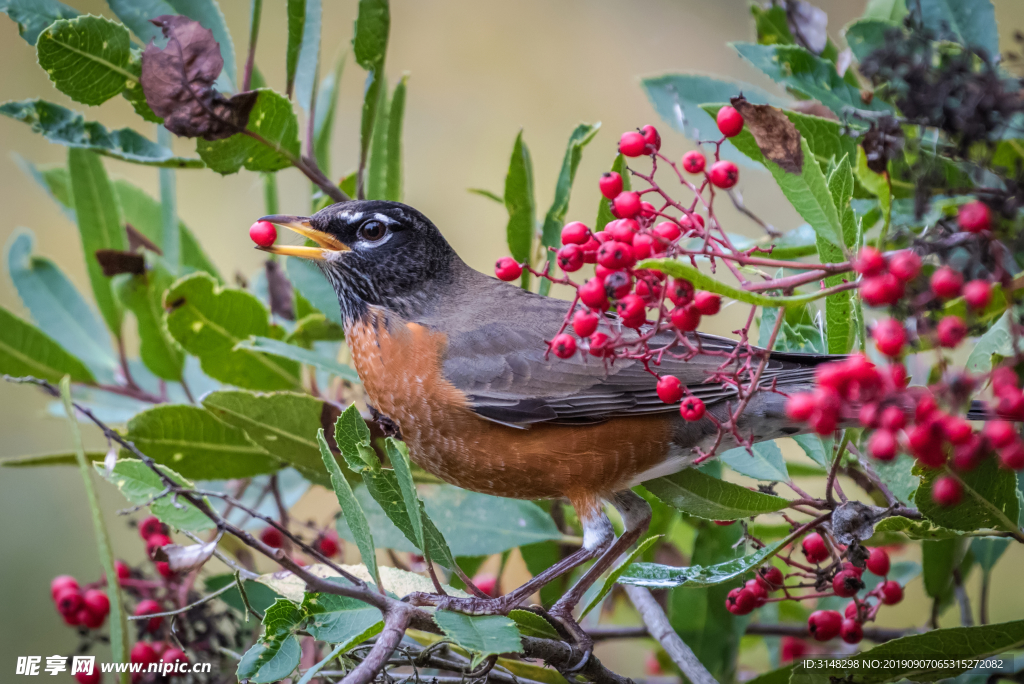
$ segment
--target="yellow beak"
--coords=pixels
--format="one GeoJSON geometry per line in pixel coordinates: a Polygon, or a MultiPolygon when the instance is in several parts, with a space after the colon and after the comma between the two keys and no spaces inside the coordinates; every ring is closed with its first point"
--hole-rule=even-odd
{"type": "Polygon", "coordinates": [[[312,227],[308,218],[304,217],[284,215],[271,215],[262,217],[259,221],[266,221],[289,229],[316,243],[319,247],[307,246],[281,245],[272,245],[268,247],[257,247],[257,249],[279,255],[292,256],[313,260],[325,260],[329,252],[351,251],[349,247],[330,234],[312,227]]]}

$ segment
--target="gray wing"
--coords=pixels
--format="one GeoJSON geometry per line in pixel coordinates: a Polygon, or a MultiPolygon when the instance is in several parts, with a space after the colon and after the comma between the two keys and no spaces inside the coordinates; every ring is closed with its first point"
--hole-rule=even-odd
{"type": "MultiPolygon", "coordinates": [[[[568,302],[532,294],[489,278],[491,285],[486,301],[493,306],[481,315],[479,307],[459,307],[455,310],[475,311],[473,319],[448,315],[432,323],[447,332],[448,346],[443,366],[445,377],[468,396],[476,413],[497,422],[519,425],[541,422],[587,422],[604,420],[617,415],[669,412],[678,409],[661,401],[656,394],[656,379],[640,362],[617,360],[612,364],[584,353],[565,360],[546,354],[546,341],[556,334],[568,309],[568,302]]],[[[656,373],[676,375],[692,393],[711,405],[736,396],[736,389],[708,379],[723,363],[723,355],[699,354],[685,361],[664,355],[660,365],[651,367],[656,373]]],[[[762,377],[761,384],[805,383],[812,377],[815,364],[833,357],[796,354],[774,354],[762,377]]],[[[724,338],[701,334],[690,339],[708,352],[728,352],[735,348],[736,342],[724,338]]],[[[654,339],[655,346],[667,344],[675,338],[667,334],[654,339]]],[[[467,291],[479,293],[481,282],[467,291]]],[[[680,355],[684,350],[678,347],[672,351],[680,355]]]]}

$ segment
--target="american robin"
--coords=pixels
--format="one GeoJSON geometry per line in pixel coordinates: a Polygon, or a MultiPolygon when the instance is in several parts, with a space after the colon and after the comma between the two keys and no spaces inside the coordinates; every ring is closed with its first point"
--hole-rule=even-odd
{"type": "MultiPolygon", "coordinates": [[[[582,548],[507,595],[484,604],[478,599],[423,598],[443,607],[470,612],[507,612],[551,580],[592,559],[597,559],[575,586],[548,611],[586,646],[587,640],[570,613],[588,587],[646,530],[651,508],[630,487],[684,469],[696,459],[694,447],[710,447],[718,431],[711,419],[683,421],[677,405],[664,404],[655,393],[657,378],[640,363],[621,359],[610,364],[578,354],[565,360],[548,353],[548,342],[562,325],[569,303],[541,296],[473,270],[456,253],[433,223],[417,210],[399,202],[351,201],[330,206],[309,217],[273,215],[261,219],[292,229],[319,246],[270,246],[265,251],[314,260],[338,294],[348,347],[370,403],[398,427],[416,464],[456,486],[497,496],[530,499],[566,497],[577,511],[584,530],[582,548]],[[607,501],[622,514],[625,530],[617,540],[602,508],[607,501]]],[[[677,376],[719,421],[728,416],[727,400],[736,396],[736,389],[707,379],[723,363],[722,355],[702,353],[684,360],[663,356],[658,372],[677,376]]],[[[756,442],[798,433],[802,429],[784,415],[784,395],[763,390],[752,397],[737,427],[756,442]]],[[[796,390],[811,384],[814,365],[829,357],[773,353],[761,381],[796,390]]],[[[690,333],[704,352],[733,350],[737,343],[721,337],[690,333]]],[[[720,449],[736,445],[727,436],[720,449]]]]}

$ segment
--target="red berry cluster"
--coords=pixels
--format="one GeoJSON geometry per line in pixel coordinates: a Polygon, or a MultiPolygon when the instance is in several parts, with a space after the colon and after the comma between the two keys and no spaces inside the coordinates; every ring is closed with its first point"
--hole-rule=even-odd
{"type": "Polygon", "coordinates": [[[80,627],[91,630],[100,628],[105,622],[110,610],[110,602],[106,592],[100,588],[104,583],[89,586],[83,589],[75,578],[67,575],[61,575],[51,581],[51,596],[57,609],[67,625],[80,627]]]}
{"type": "Polygon", "coordinates": [[[155,555],[159,549],[172,543],[166,526],[155,516],[151,516],[140,522],[138,529],[140,535],[145,542],[147,556],[154,561],[156,569],[161,576],[167,579],[172,579],[176,575],[170,568],[168,562],[155,560],[155,555]]]}
{"type": "MultiPolygon", "coordinates": [[[[181,666],[189,664],[189,660],[186,653],[172,644],[165,641],[137,641],[130,651],[129,658],[131,663],[143,665],[143,669],[147,669],[149,665],[156,663],[175,664],[179,665],[178,669],[168,670],[168,677],[182,676],[181,666]]],[[[135,681],[136,675],[133,675],[133,681],[135,681]]]]}
{"type": "Polygon", "coordinates": [[[774,566],[765,566],[760,568],[755,578],[747,581],[744,586],[736,588],[730,591],[726,599],[726,607],[729,612],[735,615],[745,615],[766,604],[769,599],[769,593],[777,591],[783,587],[784,579],[781,570],[774,566]]]}

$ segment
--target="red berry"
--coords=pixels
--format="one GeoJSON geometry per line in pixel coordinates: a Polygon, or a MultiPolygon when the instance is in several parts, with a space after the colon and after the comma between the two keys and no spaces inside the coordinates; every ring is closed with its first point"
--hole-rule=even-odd
{"type": "Polygon", "coordinates": [[[635,257],[632,247],[624,242],[612,241],[608,241],[601,245],[598,251],[598,263],[610,269],[621,269],[631,267],[635,262],[635,257]]]}
{"type": "Polygon", "coordinates": [[[1019,386],[1019,379],[1015,371],[1011,368],[1007,366],[999,366],[993,370],[990,377],[993,389],[996,394],[1000,394],[1005,390],[1016,390],[1019,386]]]}
{"type": "Polygon", "coordinates": [[[849,598],[855,596],[860,589],[864,588],[864,584],[856,572],[849,570],[843,570],[835,575],[832,582],[833,590],[838,597],[849,598]]]}
{"type": "MultiPolygon", "coordinates": [[[[140,601],[136,608],[134,616],[142,616],[163,612],[162,606],[155,600],[148,599],[140,601]]],[[[154,617],[147,621],[146,625],[147,631],[154,632],[159,628],[163,621],[163,617],[154,617]]]]}
{"type": "Polygon", "coordinates": [[[704,219],[701,215],[694,213],[689,214],[685,214],[679,219],[679,223],[683,230],[687,231],[691,231],[695,229],[695,227],[703,228],[705,224],[704,219]]]}
{"type": "Polygon", "coordinates": [[[844,611],[844,615],[846,619],[857,620],[860,616],[860,608],[856,600],[850,602],[846,607],[844,611]]]}
{"type": "Polygon", "coordinates": [[[693,301],[695,292],[694,287],[690,281],[680,278],[674,278],[668,290],[667,295],[670,300],[677,306],[685,306],[693,301]]]}
{"type": "Polygon", "coordinates": [[[936,330],[938,341],[941,346],[947,348],[954,348],[958,346],[968,334],[968,328],[962,319],[957,316],[947,316],[940,321],[936,330]]]}
{"type": "Polygon", "coordinates": [[[157,550],[172,543],[172,540],[167,536],[163,534],[153,534],[146,540],[146,546],[147,556],[151,559],[153,559],[157,550]]]}
{"type": "Polygon", "coordinates": [[[878,404],[870,402],[863,405],[858,412],[858,420],[862,426],[871,428],[878,427],[880,420],[880,412],[878,404]]]}
{"type": "Polygon", "coordinates": [[[781,647],[780,660],[782,664],[794,661],[803,657],[808,654],[808,646],[806,642],[796,637],[784,637],[781,642],[781,647]]]}
{"type": "Polygon", "coordinates": [[[67,575],[62,575],[54,578],[51,582],[50,588],[51,590],[51,596],[55,601],[57,594],[69,589],[77,592],[79,589],[79,585],[77,581],[74,577],[67,575]]]}
{"type": "Polygon", "coordinates": [[[661,298],[662,286],[656,281],[650,281],[646,279],[639,279],[636,284],[635,293],[639,296],[649,305],[653,306],[659,302],[661,298]]]}
{"type": "Polygon", "coordinates": [[[603,174],[599,182],[599,186],[601,194],[608,199],[614,199],[623,189],[623,181],[621,175],[616,172],[608,172],[603,174]]]}
{"type": "Polygon", "coordinates": [[[146,665],[157,662],[159,658],[152,646],[148,642],[138,641],[132,648],[130,652],[130,662],[146,665]]]}
{"type": "Polygon", "coordinates": [[[882,412],[880,418],[881,426],[889,430],[898,430],[906,427],[906,416],[902,410],[895,406],[888,406],[882,412]]]}
{"type": "Polygon", "coordinates": [[[719,188],[726,189],[732,188],[738,182],[739,171],[737,167],[732,161],[722,160],[713,164],[708,175],[712,184],[719,188]]]}
{"type": "Polygon", "coordinates": [[[522,267],[511,257],[503,257],[496,262],[495,269],[495,274],[498,279],[507,282],[518,279],[522,273],[522,267]]]}
{"type": "Polygon", "coordinates": [[[269,526],[262,529],[259,536],[261,542],[272,548],[282,548],[285,542],[283,533],[275,527],[269,526]]]}
{"type": "Polygon", "coordinates": [[[988,205],[976,200],[960,206],[957,219],[958,223],[963,230],[973,233],[978,233],[989,229],[991,224],[991,215],[988,205]]]}
{"type": "Polygon", "coordinates": [[[584,255],[582,250],[577,244],[568,244],[560,248],[556,253],[556,257],[559,267],[566,273],[578,271],[584,264],[584,255]]]}
{"type": "Polygon", "coordinates": [[[481,591],[489,596],[497,596],[497,576],[492,573],[479,573],[472,578],[473,582],[481,591]]]}
{"type": "Polygon", "coordinates": [[[688,332],[696,330],[700,323],[701,315],[698,309],[692,303],[684,306],[678,306],[672,310],[670,317],[672,324],[681,331],[688,332]]]}
{"type": "Polygon", "coordinates": [[[627,157],[637,157],[645,153],[647,142],[642,134],[636,131],[628,131],[623,133],[620,139],[618,148],[620,153],[627,157]]]}
{"type": "Polygon", "coordinates": [[[947,440],[955,445],[961,445],[967,443],[973,435],[973,429],[969,422],[961,418],[953,416],[947,416],[941,423],[942,430],[947,440]]]}
{"type": "Polygon", "coordinates": [[[663,674],[663,670],[656,654],[652,651],[647,654],[645,661],[645,673],[650,676],[657,676],[663,674]]]}
{"type": "Polygon", "coordinates": [[[907,250],[898,253],[891,258],[889,262],[889,272],[898,279],[904,283],[913,280],[920,272],[922,264],[921,258],[914,252],[907,250]]]}
{"type": "Polygon", "coordinates": [[[129,566],[121,560],[115,560],[114,563],[115,571],[119,580],[130,579],[131,573],[129,566]]]}
{"type": "Polygon", "coordinates": [[[698,150],[691,150],[683,155],[682,160],[682,166],[685,171],[692,174],[700,173],[704,170],[706,163],[706,157],[698,150]]]}
{"type": "Polygon", "coordinates": [[[579,288],[578,292],[581,300],[584,305],[592,309],[602,311],[608,308],[608,299],[602,279],[596,277],[589,280],[579,288]]]}
{"type": "Polygon", "coordinates": [[[607,224],[604,231],[614,240],[628,244],[632,244],[634,239],[640,228],[638,222],[631,218],[613,220],[607,224]]]}
{"type": "Polygon", "coordinates": [[[906,387],[909,381],[905,366],[899,363],[893,363],[888,366],[889,376],[896,388],[901,389],[906,387]]]}
{"type": "Polygon", "coordinates": [[[1017,438],[1017,434],[1013,424],[1007,421],[999,420],[993,420],[986,423],[982,429],[982,433],[996,449],[1003,448],[1013,443],[1017,438]]]}
{"type": "Polygon", "coordinates": [[[106,615],[93,612],[87,608],[83,607],[79,612],[77,618],[78,625],[84,626],[88,629],[98,629],[105,623],[106,615]]]}
{"type": "Polygon", "coordinates": [[[101,684],[102,676],[99,667],[94,664],[90,672],[80,671],[74,674],[75,680],[78,684],[101,684]]]}
{"type": "Polygon", "coordinates": [[[632,218],[641,212],[641,201],[638,193],[631,191],[625,191],[616,196],[612,203],[615,214],[620,218],[632,218]]]}
{"type": "Polygon", "coordinates": [[[275,226],[271,223],[267,221],[258,221],[250,226],[249,233],[250,237],[254,243],[261,247],[269,247],[275,243],[277,236],[277,231],[275,226]]]}
{"type": "Polygon", "coordinates": [[[721,296],[712,292],[702,291],[696,294],[694,298],[694,304],[702,315],[710,316],[719,313],[721,306],[721,296]]]}
{"type": "Polygon", "coordinates": [[[665,404],[674,404],[680,401],[683,397],[684,391],[681,381],[676,376],[666,375],[659,378],[656,389],[659,397],[665,404]]]}
{"type": "Polygon", "coordinates": [[[737,520],[714,520],[713,523],[717,526],[730,526],[734,524],[737,520]]]}
{"type": "Polygon", "coordinates": [[[905,289],[902,282],[889,272],[877,276],[867,277],[861,282],[860,293],[863,300],[872,307],[895,304],[903,296],[905,289]]]}
{"type": "Polygon", "coordinates": [[[883,354],[890,357],[897,357],[901,352],[906,342],[906,332],[902,323],[894,319],[886,319],[878,323],[872,331],[872,335],[875,340],[876,348],[883,354]]]}
{"type": "Polygon", "coordinates": [[[861,250],[854,264],[856,272],[865,276],[874,276],[878,275],[884,271],[886,264],[885,260],[881,252],[872,247],[864,247],[861,250]]]}
{"type": "Polygon", "coordinates": [[[640,216],[649,219],[655,217],[658,213],[656,208],[648,202],[642,200],[640,207],[640,216]]]}
{"type": "Polygon", "coordinates": [[[934,423],[919,423],[907,433],[908,442],[910,450],[923,466],[931,468],[941,467],[946,462],[946,454],[942,447],[943,438],[940,427],[934,423]]]}
{"type": "Polygon", "coordinates": [[[895,458],[898,450],[898,444],[895,435],[891,431],[882,429],[874,431],[869,440],[868,447],[873,457],[882,461],[889,461],[895,458]]]}
{"type": "Polygon", "coordinates": [[[727,610],[734,615],[745,615],[750,613],[756,606],[756,598],[753,593],[745,588],[738,588],[729,592],[726,601],[727,610]]]}
{"type": "Polygon", "coordinates": [[[592,235],[581,247],[585,263],[590,264],[595,264],[597,260],[597,251],[599,248],[601,243],[592,235]]]}
{"type": "Polygon", "coordinates": [[[824,540],[817,532],[807,535],[801,542],[802,551],[809,562],[816,564],[821,562],[829,557],[829,552],[824,540]]]}
{"type": "Polygon", "coordinates": [[[164,663],[188,663],[188,658],[186,653],[179,649],[171,647],[165,650],[159,659],[164,663]]]}
{"type": "Polygon", "coordinates": [[[755,598],[755,607],[760,607],[766,604],[768,596],[768,590],[756,578],[747,581],[744,586],[745,590],[749,591],[755,598]]]}
{"type": "Polygon", "coordinates": [[[796,421],[803,422],[809,419],[817,407],[814,395],[808,392],[791,395],[788,399],[785,408],[787,416],[796,421]]]}
{"type": "Polygon", "coordinates": [[[972,280],[965,285],[963,289],[963,294],[965,301],[970,308],[976,311],[982,310],[986,308],[992,300],[992,290],[991,286],[987,281],[981,280],[972,280]]]}
{"type": "Polygon", "coordinates": [[[661,144],[661,140],[660,135],[655,127],[651,125],[646,125],[641,129],[641,133],[647,145],[651,147],[655,152],[660,150],[661,144]]]}
{"type": "Polygon", "coordinates": [[[334,557],[340,551],[340,546],[337,534],[331,530],[327,530],[320,535],[314,542],[314,546],[320,553],[329,558],[334,557]]]}
{"type": "Polygon", "coordinates": [[[931,288],[935,295],[943,299],[951,299],[959,296],[963,285],[963,276],[957,271],[948,266],[943,266],[936,270],[932,275],[930,281],[931,288]]]}
{"type": "Polygon", "coordinates": [[[139,523],[138,530],[141,537],[147,540],[154,534],[166,534],[167,530],[166,526],[155,516],[149,516],[139,523]]]}
{"type": "Polygon", "coordinates": [[[680,237],[682,233],[679,227],[675,222],[669,221],[663,221],[655,226],[653,229],[654,234],[664,246],[674,241],[680,237]]]}
{"type": "Polygon", "coordinates": [[[882,548],[875,547],[870,549],[868,558],[866,562],[866,566],[868,571],[878,576],[883,577],[889,573],[890,567],[890,559],[888,553],[882,548]]]}
{"type": "Polygon", "coordinates": [[[561,233],[561,241],[563,245],[573,244],[577,245],[581,245],[587,242],[591,235],[590,229],[584,224],[578,221],[574,221],[563,226],[561,233]]]}
{"type": "Polygon", "coordinates": [[[83,596],[78,589],[69,587],[60,591],[55,598],[55,604],[57,609],[60,614],[65,616],[76,615],[83,606],[83,596]]]}
{"type": "Polygon", "coordinates": [[[602,357],[610,355],[615,351],[609,347],[609,336],[600,332],[596,332],[590,336],[588,342],[589,353],[594,356],[602,357]]]}
{"type": "Polygon", "coordinates": [[[684,420],[689,421],[696,421],[701,419],[706,413],[706,408],[704,403],[700,398],[690,396],[683,399],[680,405],[680,413],[684,420]]]}
{"type": "Polygon", "coordinates": [[[864,569],[855,565],[849,561],[843,561],[841,571],[852,572],[859,578],[863,577],[864,569]]]}
{"type": "Polygon", "coordinates": [[[903,598],[903,589],[901,585],[895,581],[890,580],[882,584],[880,588],[881,602],[886,605],[894,605],[899,603],[903,598]]]}
{"type": "Polygon", "coordinates": [[[933,501],[938,505],[942,507],[950,507],[954,506],[960,502],[962,498],[962,486],[959,480],[951,476],[941,476],[934,481],[931,493],[933,501]]]}
{"type": "Polygon", "coordinates": [[[840,631],[840,636],[843,641],[850,644],[855,644],[860,642],[863,638],[863,629],[861,624],[855,620],[851,619],[844,619],[841,624],[840,631]]]}
{"type": "Polygon", "coordinates": [[[106,593],[97,589],[88,589],[83,596],[83,602],[86,608],[92,613],[104,617],[109,613],[110,607],[110,602],[106,593]]]}
{"type": "Polygon", "coordinates": [[[999,450],[998,455],[1000,462],[1002,466],[1011,470],[1019,470],[1024,469],[1024,443],[1016,442],[999,450]]]}
{"type": "Polygon", "coordinates": [[[171,569],[169,563],[164,561],[160,561],[155,563],[156,570],[161,576],[167,579],[170,579],[174,577],[176,573],[171,569]]]}
{"type": "Polygon", "coordinates": [[[812,613],[808,620],[808,628],[812,637],[816,640],[822,642],[831,640],[840,634],[843,618],[837,611],[831,610],[819,610],[812,613]]]}
{"type": "Polygon", "coordinates": [[[551,348],[556,357],[564,359],[570,357],[575,354],[577,347],[576,339],[573,336],[565,333],[555,336],[551,343],[551,348]]]}
{"type": "Polygon", "coordinates": [[[577,335],[582,338],[586,338],[595,332],[598,326],[600,318],[597,314],[580,309],[575,312],[573,319],[573,328],[577,335]]]}
{"type": "Polygon", "coordinates": [[[656,247],[661,246],[656,243],[655,238],[649,234],[645,233],[634,236],[632,245],[635,257],[639,260],[648,258],[656,252],[656,247]]]}
{"type": "Polygon", "coordinates": [[[725,137],[734,137],[742,131],[744,124],[744,120],[741,114],[734,108],[730,106],[724,106],[718,112],[716,118],[716,122],[719,129],[725,137]]]}
{"type": "Polygon", "coordinates": [[[773,566],[762,566],[758,571],[757,578],[762,584],[768,592],[772,592],[781,588],[784,582],[784,578],[780,568],[773,566]]]}

